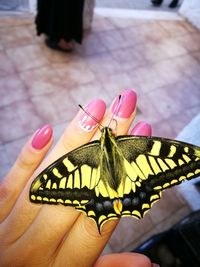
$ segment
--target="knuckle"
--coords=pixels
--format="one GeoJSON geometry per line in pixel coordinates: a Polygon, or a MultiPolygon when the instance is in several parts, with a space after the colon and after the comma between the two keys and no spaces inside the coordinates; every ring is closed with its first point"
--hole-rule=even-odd
{"type": "Polygon", "coordinates": [[[7,199],[11,192],[11,189],[9,185],[6,181],[6,179],[4,179],[4,180],[0,182],[0,203],[7,199]]]}
{"type": "Polygon", "coordinates": [[[23,170],[32,169],[34,164],[33,161],[32,159],[31,161],[31,157],[29,157],[22,152],[16,162],[16,164],[18,168],[23,170]]]}

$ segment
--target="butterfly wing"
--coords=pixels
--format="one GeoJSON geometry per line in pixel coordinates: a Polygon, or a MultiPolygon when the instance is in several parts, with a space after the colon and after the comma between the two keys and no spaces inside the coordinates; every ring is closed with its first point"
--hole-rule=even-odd
{"type": "Polygon", "coordinates": [[[74,150],[63,156],[46,168],[32,183],[30,190],[30,202],[49,204],[62,204],[66,206],[70,206],[79,207],[86,204],[94,198],[95,193],[94,189],[98,182],[100,178],[99,159],[100,152],[100,148],[99,141],[93,141],[74,150]]]}
{"type": "Polygon", "coordinates": [[[178,184],[187,179],[191,179],[197,177],[200,173],[200,148],[189,144],[172,140],[154,137],[120,136],[109,140],[115,140],[114,151],[115,159],[119,163],[112,167],[117,169],[117,175],[120,179],[121,183],[116,192],[109,183],[109,174],[104,170],[108,168],[107,163],[102,160],[104,153],[101,149],[100,141],[94,141],[78,148],[60,158],[44,170],[33,182],[30,189],[30,200],[35,203],[60,204],[68,206],[73,206],[84,213],[95,221],[100,232],[102,224],[111,219],[127,216],[132,216],[137,218],[141,218],[161,196],[163,190],[178,184]]]}
{"type": "Polygon", "coordinates": [[[120,136],[115,139],[123,155],[129,164],[125,164],[127,176],[125,183],[131,183],[132,190],[128,194],[124,191],[122,202],[123,204],[123,209],[120,216],[132,216],[138,218],[144,217],[144,215],[161,196],[163,190],[179,184],[183,181],[192,179],[200,175],[200,149],[199,147],[182,142],[163,138],[155,137],[127,136],[120,136]],[[134,173],[131,178],[130,173],[134,173]]]}

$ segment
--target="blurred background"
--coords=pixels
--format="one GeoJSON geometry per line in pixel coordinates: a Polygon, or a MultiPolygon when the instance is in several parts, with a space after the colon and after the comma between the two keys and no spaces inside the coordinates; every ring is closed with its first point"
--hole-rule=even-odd
{"type": "MultiPolygon", "coordinates": [[[[45,46],[43,37],[36,37],[34,21],[36,1],[32,0],[0,0],[0,160],[0,171],[2,176],[7,172],[27,138],[38,128],[49,122],[53,127],[56,139],[60,136],[63,130],[78,110],[78,104],[85,105],[89,101],[96,98],[103,98],[109,105],[114,97],[120,93],[123,88],[134,88],[138,95],[138,111],[135,123],[142,120],[149,122],[152,126],[154,135],[183,140],[200,146],[200,0],[182,0],[175,9],[169,9],[170,0],[165,0],[160,8],[153,6],[150,0],[107,0],[85,1],[84,14],[84,26],[85,30],[83,44],[76,44],[74,52],[68,54],[51,50],[45,46]]],[[[165,192],[162,200],[154,206],[145,218],[139,221],[130,218],[122,219],[104,252],[130,251],[144,249],[140,246],[154,235],[173,229],[184,217],[200,209],[199,178],[165,192]]],[[[197,265],[182,265],[181,256],[168,250],[161,234],[158,241],[164,243],[160,253],[166,255],[167,261],[160,266],[200,266],[197,258],[197,265]]],[[[195,223],[195,229],[199,229],[200,221],[198,214],[194,213],[192,219],[187,219],[195,223]]],[[[196,253],[196,245],[192,244],[191,255],[200,255],[200,250],[196,253]]],[[[153,239],[152,244],[158,242],[153,239]]],[[[195,236],[200,235],[200,231],[195,236]]],[[[181,253],[183,255],[184,247],[181,253]]]]}

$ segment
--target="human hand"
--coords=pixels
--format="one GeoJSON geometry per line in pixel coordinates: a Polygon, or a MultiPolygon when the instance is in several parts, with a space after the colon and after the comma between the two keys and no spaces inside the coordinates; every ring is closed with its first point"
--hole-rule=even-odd
{"type": "MultiPolygon", "coordinates": [[[[47,125],[39,130],[25,145],[15,163],[8,174],[4,178],[0,185],[0,266],[26,266],[30,267],[35,266],[54,266],[87,267],[95,265],[95,267],[115,266],[142,266],[146,267],[151,266],[151,262],[145,256],[136,254],[122,254],[121,256],[105,256],[97,260],[117,224],[117,220],[107,222],[103,227],[100,235],[95,223],[83,214],[71,207],[44,205],[34,204],[29,201],[29,190],[32,180],[46,167],[51,163],[64,154],[79,146],[99,137],[99,133],[97,130],[97,123],[90,117],[80,110],[76,116],[65,130],[62,136],[54,148],[45,160],[44,158],[53,142],[51,127],[47,125]],[[129,265],[126,265],[124,257],[130,259],[129,265]],[[122,260],[120,265],[117,265],[116,260],[120,263],[120,257],[122,260]]],[[[122,93],[123,100],[115,117],[117,118],[117,134],[122,135],[127,133],[132,122],[135,116],[136,94],[130,90],[126,90],[122,93]]],[[[101,100],[97,100],[90,103],[87,107],[87,111],[94,117],[104,125],[108,125],[119,98],[117,98],[105,115],[106,108],[105,103],[101,100]]],[[[130,134],[137,134],[150,135],[150,126],[139,123],[130,134]]]]}

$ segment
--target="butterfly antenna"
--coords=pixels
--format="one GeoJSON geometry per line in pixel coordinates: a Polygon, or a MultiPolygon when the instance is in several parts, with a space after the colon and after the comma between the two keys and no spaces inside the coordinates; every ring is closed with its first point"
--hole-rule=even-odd
{"type": "Polygon", "coordinates": [[[83,110],[85,114],[86,114],[90,117],[96,122],[97,122],[98,126],[98,127],[101,131],[101,128],[104,128],[103,125],[101,125],[99,121],[96,119],[98,118],[96,118],[86,110],[79,104],[79,106],[78,104],[79,108],[83,110]]]}
{"type": "Polygon", "coordinates": [[[112,122],[113,121],[115,121],[116,125],[116,129],[117,127],[117,121],[118,120],[114,119],[114,117],[117,113],[121,105],[122,101],[122,95],[119,95],[118,100],[117,106],[116,104],[114,111],[113,110],[113,114],[108,125],[108,128],[112,122]]]}

